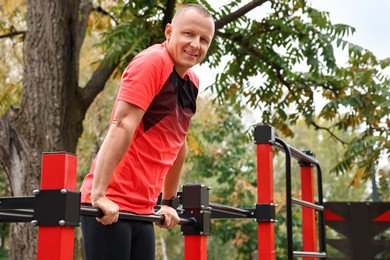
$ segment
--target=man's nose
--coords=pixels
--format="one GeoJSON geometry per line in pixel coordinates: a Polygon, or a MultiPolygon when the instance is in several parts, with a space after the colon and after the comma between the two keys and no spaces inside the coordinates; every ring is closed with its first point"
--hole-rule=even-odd
{"type": "Polygon", "coordinates": [[[190,43],[192,47],[196,49],[200,48],[200,39],[199,37],[196,37],[192,38],[192,39],[190,43]]]}

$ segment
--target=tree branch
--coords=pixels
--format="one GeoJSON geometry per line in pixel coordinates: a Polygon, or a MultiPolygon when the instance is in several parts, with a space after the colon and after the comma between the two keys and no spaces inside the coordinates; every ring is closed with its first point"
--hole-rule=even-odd
{"type": "MultiPolygon", "coordinates": [[[[250,45],[248,43],[244,42],[242,37],[229,34],[218,31],[216,31],[216,35],[236,42],[252,55],[258,58],[262,61],[271,65],[275,72],[278,80],[282,84],[289,90],[289,94],[293,94],[292,95],[298,104],[299,102],[299,97],[292,89],[292,83],[287,81],[283,76],[281,72],[282,68],[274,62],[265,59],[259,50],[255,49],[250,45]]],[[[349,144],[341,139],[330,130],[330,128],[323,127],[312,121],[311,123],[315,128],[317,130],[324,130],[330,134],[330,136],[344,145],[349,144]]],[[[301,84],[304,82],[300,82],[301,84]]]]}
{"type": "Polygon", "coordinates": [[[162,23],[162,30],[165,31],[166,24],[171,22],[171,21],[173,17],[173,13],[176,2],[176,0],[167,0],[166,7],[164,10],[164,17],[162,23]]]}
{"type": "Polygon", "coordinates": [[[333,133],[330,129],[330,128],[320,126],[316,123],[313,120],[310,124],[314,126],[316,130],[324,130],[329,133],[331,137],[335,139],[344,145],[346,145],[349,143],[347,142],[346,142],[341,139],[333,133]]]}
{"type": "Polygon", "coordinates": [[[80,11],[79,20],[77,26],[77,37],[76,41],[77,58],[79,55],[79,53],[85,37],[86,30],[88,26],[88,20],[89,16],[93,9],[92,2],[91,0],[82,0],[80,4],[80,11]]]}
{"type": "Polygon", "coordinates": [[[246,5],[240,8],[236,11],[229,14],[219,20],[215,22],[215,30],[220,29],[227,24],[234,20],[235,20],[249,12],[255,8],[261,5],[270,0],[254,0],[252,1],[246,5]]]}
{"type": "Polygon", "coordinates": [[[98,7],[95,9],[96,11],[108,16],[114,21],[117,26],[119,23],[114,16],[107,11],[103,9],[103,8],[99,6],[100,7],[98,7]]]}
{"type": "Polygon", "coordinates": [[[104,88],[106,83],[119,63],[119,62],[114,63],[107,60],[103,60],[98,68],[94,72],[90,79],[84,88],[79,88],[79,95],[80,99],[79,101],[82,107],[84,107],[86,111],[95,98],[104,88]]]}
{"type": "Polygon", "coordinates": [[[25,32],[26,31],[13,31],[11,32],[6,34],[0,35],[0,39],[3,38],[11,38],[19,35],[23,35],[24,38],[25,32]]]}

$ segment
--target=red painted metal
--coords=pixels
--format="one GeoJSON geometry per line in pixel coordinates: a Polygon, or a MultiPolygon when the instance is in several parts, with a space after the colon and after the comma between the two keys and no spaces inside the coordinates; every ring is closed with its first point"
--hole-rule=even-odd
{"type": "Polygon", "coordinates": [[[373,221],[376,222],[389,222],[390,220],[390,210],[389,210],[375,218],[373,221]]]}
{"type": "MultiPolygon", "coordinates": [[[[41,189],[65,189],[74,191],[76,188],[77,156],[65,153],[44,153],[42,157],[41,189]]],[[[43,226],[39,228],[37,258],[39,260],[73,260],[74,236],[74,227],[66,226],[43,226]]]]}
{"type": "MultiPolygon", "coordinates": [[[[312,252],[317,252],[317,238],[316,240],[317,232],[315,216],[315,209],[310,208],[306,207],[302,207],[302,225],[303,247],[303,251],[312,252]]],[[[301,166],[301,195],[302,200],[307,202],[314,203],[314,198],[315,194],[314,189],[314,175],[313,166],[301,166]]],[[[312,260],[317,258],[308,257],[304,257],[303,260],[312,260]]]]}
{"type": "Polygon", "coordinates": [[[333,212],[327,209],[325,209],[325,220],[328,221],[345,221],[345,218],[336,214],[333,212]]]}
{"type": "MultiPolygon", "coordinates": [[[[274,192],[273,169],[273,151],[272,144],[257,144],[257,174],[258,204],[267,204],[274,203],[274,192]]],[[[258,259],[263,260],[275,260],[274,226],[274,222],[258,222],[258,259]]]]}
{"type": "Polygon", "coordinates": [[[199,235],[200,236],[194,235],[186,235],[184,238],[184,259],[187,260],[207,260],[207,236],[199,235]]]}

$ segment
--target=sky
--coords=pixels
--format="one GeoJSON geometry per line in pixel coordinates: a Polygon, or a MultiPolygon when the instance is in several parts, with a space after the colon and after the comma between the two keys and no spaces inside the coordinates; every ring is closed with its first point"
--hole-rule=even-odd
{"type": "MultiPolygon", "coordinates": [[[[373,52],[378,58],[382,59],[390,57],[390,0],[310,0],[311,5],[317,9],[329,12],[330,19],[334,23],[341,23],[349,25],[356,29],[355,33],[346,39],[356,44],[373,52]]],[[[195,67],[194,70],[201,75],[201,89],[204,89],[212,83],[218,70],[208,68],[206,63],[205,65],[195,67]]],[[[265,8],[260,7],[247,14],[251,17],[257,17],[262,16],[266,12],[265,8]]],[[[209,2],[214,8],[230,1],[226,0],[214,0],[209,2]]],[[[251,2],[249,0],[244,0],[243,3],[251,2]]]]}
{"type": "Polygon", "coordinates": [[[312,0],[312,6],[320,10],[327,11],[329,12],[330,18],[333,23],[344,23],[356,28],[356,30],[353,36],[348,38],[353,42],[372,51],[377,57],[382,59],[390,57],[390,0],[312,0]]]}

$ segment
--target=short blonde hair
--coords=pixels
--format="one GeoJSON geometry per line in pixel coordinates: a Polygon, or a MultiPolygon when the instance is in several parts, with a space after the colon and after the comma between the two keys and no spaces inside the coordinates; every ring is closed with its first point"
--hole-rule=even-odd
{"type": "Polygon", "coordinates": [[[178,8],[172,20],[172,24],[174,22],[175,18],[176,17],[188,10],[190,9],[194,9],[195,10],[201,14],[206,18],[212,18],[212,16],[208,9],[207,10],[204,6],[197,4],[186,4],[178,8]]]}

